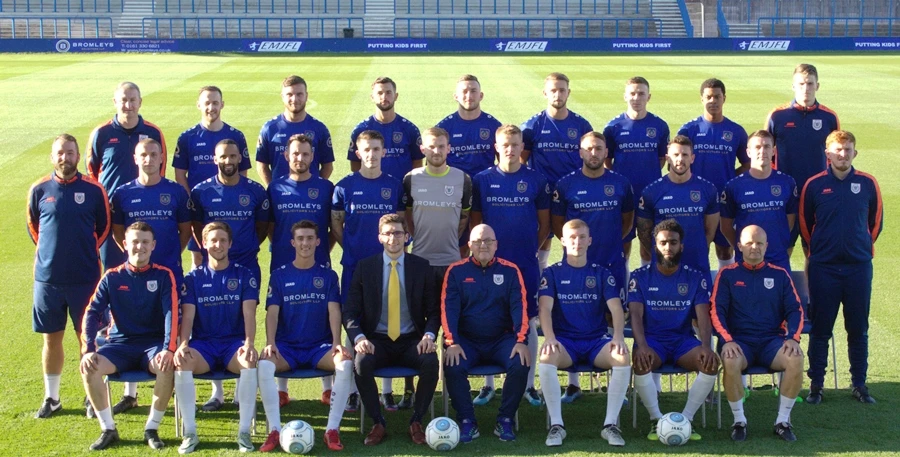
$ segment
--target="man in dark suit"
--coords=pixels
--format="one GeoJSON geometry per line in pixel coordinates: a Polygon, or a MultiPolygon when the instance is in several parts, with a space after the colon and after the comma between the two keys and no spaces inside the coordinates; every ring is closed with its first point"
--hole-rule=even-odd
{"type": "Polygon", "coordinates": [[[409,429],[410,436],[415,444],[425,444],[425,435],[421,421],[432,400],[438,379],[439,365],[434,343],[440,324],[440,309],[435,296],[435,279],[428,262],[422,258],[405,252],[404,246],[408,238],[405,218],[397,214],[385,214],[379,221],[379,240],[384,248],[383,252],[360,261],[353,275],[343,312],[344,325],[356,351],[356,383],[364,405],[375,424],[365,440],[366,445],[378,445],[386,437],[385,422],[378,399],[373,370],[389,366],[406,366],[420,371],[409,429]]]}

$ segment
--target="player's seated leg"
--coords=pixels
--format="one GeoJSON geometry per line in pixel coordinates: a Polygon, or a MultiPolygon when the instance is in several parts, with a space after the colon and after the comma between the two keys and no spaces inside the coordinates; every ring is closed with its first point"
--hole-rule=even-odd
{"type": "Polygon", "coordinates": [[[201,410],[205,412],[214,412],[220,410],[224,404],[224,389],[222,380],[210,380],[211,390],[211,394],[207,402],[202,405],[201,410]]]}
{"type": "Polygon", "coordinates": [[[624,402],[631,375],[631,366],[627,347],[623,344],[618,344],[607,338],[599,339],[592,352],[594,366],[605,369],[612,369],[608,388],[607,409],[604,424],[601,435],[612,446],[624,446],[625,442],[621,435],[621,431],[618,426],[618,418],[624,402]]]}
{"type": "MultiPolygon", "coordinates": [[[[697,410],[704,405],[705,400],[712,391],[716,380],[719,364],[718,358],[709,347],[704,347],[699,340],[693,337],[685,337],[675,349],[676,364],[684,369],[697,372],[698,374],[688,393],[688,397],[682,414],[692,422],[697,410]]],[[[702,438],[692,425],[691,440],[699,440],[702,438]]]]}
{"type": "Polygon", "coordinates": [[[720,270],[729,265],[735,263],[735,251],[722,233],[720,229],[717,229],[713,241],[718,261],[719,270],[720,270]]]}
{"type": "MultiPolygon", "coordinates": [[[[175,358],[176,370],[174,374],[174,386],[175,396],[179,399],[178,406],[182,418],[183,440],[178,450],[181,455],[193,452],[199,443],[196,426],[196,393],[193,375],[207,373],[210,368],[205,356],[200,350],[183,345],[176,351],[175,358]]],[[[190,343],[198,344],[197,340],[190,343]]]]}
{"type": "Polygon", "coordinates": [[[85,391],[95,411],[100,424],[101,436],[90,446],[90,450],[104,450],[119,440],[119,436],[115,424],[109,402],[108,393],[103,377],[118,371],[116,365],[101,353],[87,353],[82,358],[80,368],[85,391]]]}
{"type": "Polygon", "coordinates": [[[330,405],[331,403],[332,392],[334,379],[333,380],[333,376],[327,376],[321,378],[322,389],[322,393],[321,397],[320,402],[325,405],[330,405]]]}
{"type": "Polygon", "coordinates": [[[553,345],[549,345],[545,343],[541,348],[538,371],[548,413],[550,417],[550,429],[545,442],[546,446],[561,446],[566,436],[566,432],[561,413],[561,388],[558,376],[558,370],[572,366],[573,362],[563,342],[553,345]]]}
{"type": "Polygon", "coordinates": [[[747,436],[747,420],[744,412],[743,403],[744,393],[742,379],[742,373],[748,366],[748,357],[753,355],[746,353],[751,350],[749,345],[734,340],[721,346],[720,357],[723,367],[723,387],[734,418],[731,435],[732,441],[745,441],[747,436]]]}
{"type": "Polygon", "coordinates": [[[486,356],[495,364],[502,366],[506,369],[506,375],[503,386],[503,392],[494,433],[503,441],[512,441],[516,438],[514,430],[516,413],[526,389],[528,374],[532,363],[527,345],[517,344],[515,335],[507,334],[494,343],[487,346],[486,356]],[[522,350],[518,355],[513,353],[518,350],[522,350]]]}
{"type": "MultiPolygon", "coordinates": [[[[351,383],[350,394],[344,407],[344,411],[353,413],[359,410],[360,401],[357,386],[355,380],[351,383]]],[[[348,336],[345,335],[344,340],[344,346],[350,353],[351,360],[355,360],[355,348],[348,336]]]]}
{"type": "Polygon", "coordinates": [[[665,346],[651,337],[645,337],[647,347],[640,347],[634,344],[632,358],[634,374],[634,388],[648,412],[650,419],[650,424],[647,436],[648,440],[658,441],[656,426],[662,414],[659,408],[659,399],[656,384],[653,378],[653,371],[661,366],[663,362],[660,356],[660,352],[667,355],[665,346]]]}
{"type": "MultiPolygon", "coordinates": [[[[232,352],[231,359],[227,361],[226,371],[240,375],[237,390],[239,413],[239,425],[238,436],[248,438],[244,441],[249,441],[251,425],[255,413],[256,397],[258,385],[258,354],[255,348],[246,346],[242,341],[236,341],[227,348],[225,354],[232,352]]],[[[239,446],[241,439],[239,438],[239,446]]]]}
{"type": "MultiPolygon", "coordinates": [[[[275,348],[271,353],[261,355],[257,366],[258,382],[258,387],[268,425],[267,439],[260,449],[263,452],[269,452],[278,447],[281,428],[279,396],[274,376],[276,372],[290,371],[292,367],[287,359],[293,357],[288,352],[292,350],[286,347],[277,348],[273,346],[267,346],[265,352],[271,348],[275,348]]],[[[240,452],[252,452],[254,448],[249,433],[244,434],[238,433],[238,444],[240,452]]]]}
{"type": "Polygon", "coordinates": [[[779,392],[780,392],[779,408],[774,428],[774,433],[786,441],[796,441],[796,437],[793,432],[790,417],[791,411],[802,386],[803,374],[804,356],[798,342],[791,340],[784,340],[780,338],[774,338],[766,344],[764,355],[770,361],[770,368],[775,371],[783,371],[779,392]]]}
{"type": "Polygon", "coordinates": [[[353,382],[353,362],[349,352],[342,347],[335,349],[331,348],[321,357],[316,366],[319,370],[334,371],[331,398],[324,441],[329,450],[338,451],[343,449],[339,433],[340,425],[345,405],[350,394],[351,386],[353,382]]]}
{"type": "Polygon", "coordinates": [[[474,408],[470,392],[471,387],[468,378],[468,373],[471,366],[475,366],[479,362],[481,357],[478,347],[464,340],[459,336],[455,336],[454,346],[444,347],[444,388],[450,399],[452,405],[457,414],[456,418],[460,428],[460,442],[467,443],[478,438],[480,434],[475,416],[474,408]],[[461,352],[454,357],[453,353],[458,348],[461,352]]]}
{"type": "Polygon", "coordinates": [[[145,349],[146,359],[141,361],[142,368],[147,369],[156,376],[153,392],[153,400],[145,427],[144,439],[152,449],[158,450],[164,447],[163,441],[159,438],[158,430],[174,390],[174,354],[160,344],[150,349],[145,349]]]}

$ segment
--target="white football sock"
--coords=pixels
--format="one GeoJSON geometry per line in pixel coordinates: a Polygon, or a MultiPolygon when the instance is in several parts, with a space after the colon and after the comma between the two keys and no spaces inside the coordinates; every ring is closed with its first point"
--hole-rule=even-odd
{"type": "Polygon", "coordinates": [[[385,395],[391,394],[393,393],[392,386],[392,379],[390,378],[382,378],[381,381],[382,390],[382,394],[385,395]]]}
{"type": "Polygon", "coordinates": [[[621,367],[613,367],[608,388],[608,399],[606,416],[604,424],[605,425],[618,423],[618,417],[624,402],[630,378],[631,370],[631,366],[623,366],[621,367]]]}
{"type": "Polygon", "coordinates": [[[734,423],[742,422],[746,424],[747,420],[744,414],[743,404],[743,400],[739,400],[735,402],[730,401],[728,402],[731,408],[734,418],[734,423]]]}
{"type": "Polygon", "coordinates": [[[721,270],[729,265],[734,264],[735,262],[735,258],[733,257],[727,260],[718,260],[719,270],[721,270]]]}
{"type": "Polygon", "coordinates": [[[279,392],[283,392],[287,393],[289,392],[288,387],[288,378],[278,378],[276,379],[277,385],[277,389],[279,392]]]}
{"type": "Polygon", "coordinates": [[[652,377],[656,390],[661,393],[662,392],[661,381],[661,376],[663,376],[659,373],[652,373],[652,377]]]}
{"type": "Polygon", "coordinates": [[[237,394],[239,406],[239,433],[250,432],[251,423],[254,415],[255,415],[256,399],[258,384],[258,375],[256,367],[251,369],[241,369],[237,394]]]}
{"type": "Polygon", "coordinates": [[[321,378],[322,387],[322,391],[324,392],[328,390],[332,390],[333,388],[333,376],[326,376],[321,378]]]}
{"type": "Polygon", "coordinates": [[[179,411],[182,417],[182,422],[185,434],[196,434],[196,422],[195,418],[196,408],[196,393],[192,371],[175,371],[174,376],[174,390],[178,403],[179,411]]]}
{"type": "Polygon", "coordinates": [[[789,398],[783,395],[780,395],[779,409],[777,418],[775,422],[776,425],[780,423],[790,423],[790,417],[792,409],[795,403],[795,398],[789,398]]]}
{"type": "Polygon", "coordinates": [[[580,388],[580,374],[578,373],[570,373],[572,372],[568,373],[568,384],[576,387],[580,388]]]}
{"type": "Polygon", "coordinates": [[[716,376],[700,372],[689,390],[688,397],[684,408],[682,414],[692,421],[698,409],[703,406],[705,400],[713,388],[716,380],[716,376]]]}
{"type": "Polygon", "coordinates": [[[560,385],[557,372],[557,367],[550,364],[541,363],[538,370],[542,387],[542,390],[550,419],[551,425],[564,425],[561,413],[561,398],[560,385]]]}
{"type": "Polygon", "coordinates": [[[134,382],[126,382],[128,383],[124,383],[124,390],[123,395],[126,396],[135,397],[136,399],[137,393],[137,389],[138,383],[134,382]]]}
{"type": "Polygon", "coordinates": [[[353,384],[353,362],[350,360],[344,360],[337,364],[335,368],[334,382],[332,389],[332,399],[327,421],[326,430],[339,430],[346,403],[350,394],[351,384],[353,384]]]}
{"type": "Polygon", "coordinates": [[[645,266],[650,265],[651,261],[652,260],[644,260],[642,257],[641,261],[641,265],[642,267],[645,266]]]}
{"type": "Polygon", "coordinates": [[[274,380],[275,366],[271,361],[265,360],[261,360],[258,364],[258,386],[266,417],[269,424],[269,432],[274,430],[281,431],[280,412],[278,393],[274,380]]]}
{"type": "Polygon", "coordinates": [[[116,428],[115,423],[112,412],[111,407],[107,407],[106,409],[102,410],[96,411],[97,417],[98,417],[101,430],[112,430],[116,428]]]}
{"type": "Polygon", "coordinates": [[[548,263],[550,255],[550,250],[539,250],[537,255],[541,272],[548,267],[548,263]]]}
{"type": "Polygon", "coordinates": [[[209,400],[217,399],[224,402],[224,397],[223,380],[211,380],[212,392],[209,400]]]}
{"type": "Polygon", "coordinates": [[[158,430],[160,424],[164,416],[165,412],[164,410],[157,410],[151,406],[149,415],[147,420],[145,424],[145,430],[158,430]]]}
{"type": "Polygon", "coordinates": [[[57,374],[53,375],[46,374],[44,375],[45,393],[45,398],[50,398],[54,400],[54,401],[58,401],[60,397],[59,396],[61,375],[57,374]]]}
{"type": "Polygon", "coordinates": [[[651,374],[634,375],[634,387],[647,410],[650,416],[651,420],[659,419],[662,415],[659,407],[657,393],[651,374]]]}
{"type": "Polygon", "coordinates": [[[491,376],[485,376],[485,385],[486,387],[490,387],[491,389],[495,389],[495,379],[493,375],[489,375],[491,376]]]}

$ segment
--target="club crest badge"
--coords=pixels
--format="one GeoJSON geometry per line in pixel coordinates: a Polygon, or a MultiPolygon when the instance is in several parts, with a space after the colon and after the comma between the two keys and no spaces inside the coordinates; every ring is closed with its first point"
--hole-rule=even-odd
{"type": "Polygon", "coordinates": [[[444,192],[446,196],[451,196],[453,195],[455,186],[445,186],[444,188],[444,192]]]}
{"type": "Polygon", "coordinates": [[[851,183],[851,192],[854,194],[859,194],[861,190],[861,186],[860,183],[851,183]]]}
{"type": "Polygon", "coordinates": [[[267,297],[272,297],[273,295],[273,290],[271,286],[269,286],[267,292],[267,297]]]}
{"type": "Polygon", "coordinates": [[[689,287],[688,284],[684,283],[679,283],[677,286],[677,290],[679,294],[683,296],[687,295],[689,287]]]}
{"type": "Polygon", "coordinates": [[[596,287],[596,278],[593,276],[587,276],[585,280],[585,287],[591,289],[596,287]]]}
{"type": "Polygon", "coordinates": [[[632,278],[631,278],[629,282],[629,292],[635,292],[637,289],[637,284],[636,279],[632,278]]]}
{"type": "Polygon", "coordinates": [[[615,191],[615,186],[613,185],[605,185],[604,188],[604,192],[606,196],[610,197],[614,195],[615,191]]]}
{"type": "Polygon", "coordinates": [[[239,280],[237,279],[229,279],[227,282],[227,286],[228,290],[233,291],[237,290],[237,289],[239,285],[239,280]]]}
{"type": "Polygon", "coordinates": [[[772,185],[771,188],[771,194],[776,197],[780,196],[782,193],[782,189],[780,185],[772,185]]]}
{"type": "Polygon", "coordinates": [[[308,191],[308,197],[311,199],[317,199],[319,195],[319,189],[315,188],[309,188],[308,191]]]}
{"type": "Polygon", "coordinates": [[[490,130],[488,129],[483,128],[479,130],[479,135],[480,139],[484,140],[488,140],[490,136],[490,130]]]}
{"type": "Polygon", "coordinates": [[[158,289],[158,281],[156,280],[148,280],[146,284],[147,290],[150,292],[156,292],[158,289]]]}
{"type": "Polygon", "coordinates": [[[615,287],[616,286],[616,282],[613,276],[608,276],[607,279],[607,283],[611,286],[615,287]]]}
{"type": "Polygon", "coordinates": [[[648,139],[652,139],[656,138],[657,132],[656,128],[650,127],[649,126],[646,130],[646,136],[648,139]]]}
{"type": "Polygon", "coordinates": [[[247,206],[249,205],[251,200],[249,195],[240,195],[239,198],[239,202],[241,206],[247,206]]]}
{"type": "Polygon", "coordinates": [[[324,285],[324,278],[320,277],[315,277],[313,280],[313,284],[315,288],[317,288],[321,289],[324,285]]]}
{"type": "Polygon", "coordinates": [[[401,143],[403,140],[403,133],[401,132],[393,132],[392,139],[395,144],[397,143],[401,143]]]}
{"type": "Polygon", "coordinates": [[[381,197],[386,200],[390,199],[392,194],[392,190],[389,188],[382,188],[381,191],[381,197]]]}
{"type": "Polygon", "coordinates": [[[169,194],[160,194],[160,204],[168,206],[171,202],[171,195],[169,194]]]}
{"type": "Polygon", "coordinates": [[[497,285],[502,285],[504,282],[504,276],[501,274],[494,274],[493,277],[493,282],[497,285]]]}
{"type": "Polygon", "coordinates": [[[183,283],[182,282],[181,290],[181,294],[182,296],[186,296],[187,294],[187,285],[183,283]]]}
{"type": "Polygon", "coordinates": [[[311,131],[308,131],[304,132],[304,134],[310,141],[314,141],[315,137],[315,132],[311,131]]]}
{"type": "Polygon", "coordinates": [[[542,277],[541,280],[541,282],[539,288],[541,290],[546,290],[548,287],[548,281],[546,277],[542,277]]]}
{"type": "Polygon", "coordinates": [[[75,192],[74,195],[74,201],[78,204],[83,204],[85,200],[85,194],[82,192],[75,192]]]}
{"type": "Polygon", "coordinates": [[[701,198],[701,194],[700,191],[690,191],[690,198],[694,203],[699,202],[701,198]]]}
{"type": "Polygon", "coordinates": [[[578,130],[575,128],[570,128],[567,130],[567,134],[569,138],[574,140],[575,139],[578,137],[578,130]]]}
{"type": "Polygon", "coordinates": [[[519,193],[524,193],[528,190],[528,186],[527,182],[523,181],[519,181],[516,188],[519,193]]]}
{"type": "Polygon", "coordinates": [[[248,282],[250,286],[254,289],[256,289],[258,288],[258,284],[256,279],[252,277],[251,277],[248,282]]]}
{"type": "Polygon", "coordinates": [[[733,138],[733,133],[730,131],[724,131],[722,137],[723,140],[726,141],[731,141],[733,138]]]}
{"type": "Polygon", "coordinates": [[[821,119],[813,119],[812,122],[812,128],[817,131],[821,130],[823,124],[821,119]]]}
{"type": "Polygon", "coordinates": [[[774,278],[764,278],[764,285],[766,289],[773,289],[774,285],[774,278]]]}

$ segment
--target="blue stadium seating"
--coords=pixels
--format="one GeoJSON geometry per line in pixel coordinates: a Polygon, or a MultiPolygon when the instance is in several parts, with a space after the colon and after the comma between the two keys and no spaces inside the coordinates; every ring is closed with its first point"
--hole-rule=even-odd
{"type": "Polygon", "coordinates": [[[717,18],[721,36],[728,37],[850,37],[900,36],[900,1],[896,0],[773,0],[764,2],[753,0],[718,0],[717,9],[717,18]]]}

